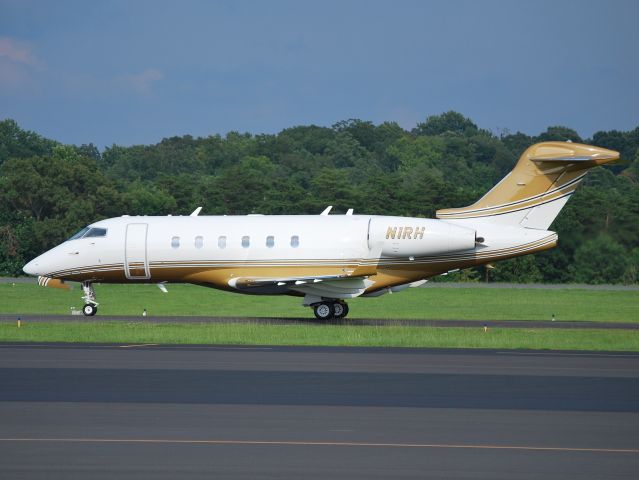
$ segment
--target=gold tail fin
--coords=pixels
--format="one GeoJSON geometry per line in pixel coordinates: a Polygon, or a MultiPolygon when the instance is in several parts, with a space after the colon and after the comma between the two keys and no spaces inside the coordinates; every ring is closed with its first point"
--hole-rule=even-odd
{"type": "Polygon", "coordinates": [[[456,219],[474,219],[530,228],[547,229],[579,184],[589,169],[596,166],[612,162],[619,159],[619,152],[588,145],[566,142],[543,142],[531,146],[523,153],[514,169],[477,202],[467,207],[444,209],[436,212],[437,217],[443,220],[456,219]]]}

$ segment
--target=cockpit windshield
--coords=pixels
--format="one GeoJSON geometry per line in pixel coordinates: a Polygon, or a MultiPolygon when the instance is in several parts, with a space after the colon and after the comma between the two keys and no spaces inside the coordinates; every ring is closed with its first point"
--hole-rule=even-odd
{"type": "Polygon", "coordinates": [[[85,227],[67,240],[73,240],[81,238],[89,231],[89,227],[85,227]]]}
{"type": "Polygon", "coordinates": [[[91,227],[85,227],[74,235],[68,239],[68,241],[82,238],[95,237],[104,237],[107,233],[107,229],[103,228],[91,227]]]}

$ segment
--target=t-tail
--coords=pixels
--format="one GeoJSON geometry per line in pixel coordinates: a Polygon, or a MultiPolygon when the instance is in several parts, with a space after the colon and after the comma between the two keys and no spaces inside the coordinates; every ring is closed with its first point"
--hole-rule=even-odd
{"type": "Polygon", "coordinates": [[[588,145],[568,142],[543,142],[531,146],[523,153],[514,169],[478,201],[468,207],[443,209],[436,212],[438,218],[444,220],[454,220],[462,224],[468,218],[468,223],[487,222],[510,226],[546,230],[551,224],[571,196],[590,168],[619,160],[619,152],[588,145]]]}

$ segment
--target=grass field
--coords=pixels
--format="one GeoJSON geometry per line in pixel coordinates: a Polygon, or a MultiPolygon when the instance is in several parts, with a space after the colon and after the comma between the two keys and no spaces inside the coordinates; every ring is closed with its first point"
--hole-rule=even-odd
{"type": "MultiPolygon", "coordinates": [[[[553,313],[558,321],[639,322],[639,291],[614,291],[543,289],[487,289],[463,288],[418,288],[376,298],[360,298],[349,301],[351,318],[438,319],[505,320],[550,320],[553,313]]],[[[300,298],[239,295],[191,285],[168,285],[169,293],[164,294],[154,285],[95,285],[100,305],[98,315],[140,315],[145,307],[152,316],[178,315],[273,317],[312,317],[311,309],[302,308],[300,298]]],[[[82,304],[80,288],[70,291],[45,288],[32,284],[0,284],[0,313],[45,314],[49,313],[62,314],[69,313],[72,306],[80,308],[82,304]]]]}
{"type": "MultiPolygon", "coordinates": [[[[57,342],[195,344],[363,346],[587,350],[639,351],[639,331],[552,329],[508,329],[490,328],[486,333],[479,324],[477,329],[454,328],[377,327],[324,326],[315,324],[290,326],[186,323],[170,324],[107,322],[50,322],[24,324],[19,329],[15,323],[0,324],[0,341],[19,342],[57,342]]],[[[352,318],[511,320],[549,320],[554,313],[558,321],[639,322],[639,292],[554,289],[462,288],[419,288],[377,298],[350,300],[352,318]]],[[[189,285],[168,285],[169,293],[164,294],[154,285],[95,285],[102,315],[141,315],[144,308],[152,315],[279,317],[312,317],[312,311],[300,307],[300,298],[238,295],[189,285]]],[[[43,288],[33,284],[0,284],[0,313],[30,314],[69,313],[71,307],[81,308],[81,290],[68,291],[43,288]]]]}
{"type": "Polygon", "coordinates": [[[0,323],[0,341],[17,342],[77,342],[131,344],[190,344],[355,346],[466,348],[579,350],[606,351],[639,351],[639,331],[630,331],[585,329],[507,329],[491,328],[486,332],[481,328],[430,328],[408,327],[362,327],[305,325],[281,326],[246,324],[204,324],[200,323],[168,324],[108,322],[101,323],[52,322],[48,323],[26,323],[19,328],[13,323],[0,323]]]}

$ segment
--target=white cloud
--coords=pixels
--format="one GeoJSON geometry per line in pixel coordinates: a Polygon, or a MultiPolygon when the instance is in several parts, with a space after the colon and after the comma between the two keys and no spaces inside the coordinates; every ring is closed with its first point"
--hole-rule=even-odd
{"type": "Polygon", "coordinates": [[[164,74],[159,70],[150,68],[136,74],[126,75],[118,77],[118,82],[128,87],[141,94],[147,94],[151,93],[154,84],[164,78],[164,74]]]}
{"type": "Polygon", "coordinates": [[[40,65],[40,62],[28,44],[9,37],[0,37],[0,58],[7,59],[12,62],[32,67],[36,67],[40,65]]]}
{"type": "Polygon", "coordinates": [[[42,63],[33,52],[31,46],[24,42],[8,37],[0,37],[0,86],[14,92],[21,91],[32,91],[35,87],[34,71],[42,69],[42,63]]]}

